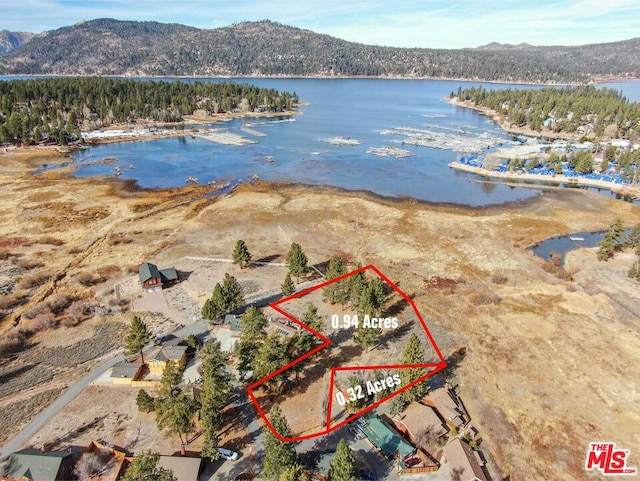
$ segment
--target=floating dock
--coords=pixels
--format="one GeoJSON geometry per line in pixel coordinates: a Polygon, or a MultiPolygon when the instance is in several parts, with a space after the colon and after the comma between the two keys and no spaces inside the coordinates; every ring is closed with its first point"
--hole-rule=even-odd
{"type": "Polygon", "coordinates": [[[196,136],[208,141],[223,145],[244,146],[257,143],[257,141],[248,138],[240,135],[228,132],[208,132],[204,133],[196,134],[196,136]]]}
{"type": "Polygon", "coordinates": [[[355,146],[363,144],[358,140],[342,136],[333,137],[328,139],[324,139],[323,142],[324,142],[334,145],[355,146]]]}
{"type": "Polygon", "coordinates": [[[401,149],[394,147],[372,147],[366,150],[367,153],[383,157],[405,158],[410,157],[416,155],[408,150],[401,149]]]}

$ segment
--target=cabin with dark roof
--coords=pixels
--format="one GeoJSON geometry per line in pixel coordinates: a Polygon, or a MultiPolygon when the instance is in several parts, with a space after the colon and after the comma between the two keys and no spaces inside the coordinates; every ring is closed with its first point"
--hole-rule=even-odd
{"type": "Polygon", "coordinates": [[[159,291],[163,288],[176,284],[180,282],[179,276],[175,267],[171,267],[163,269],[159,269],[156,265],[145,261],[139,268],[139,278],[141,286],[145,291],[150,292],[159,291]]]}
{"type": "Polygon", "coordinates": [[[12,454],[7,465],[4,470],[6,475],[1,479],[14,480],[62,481],[73,478],[73,461],[71,451],[55,451],[47,452],[31,449],[23,449],[12,454]]]}

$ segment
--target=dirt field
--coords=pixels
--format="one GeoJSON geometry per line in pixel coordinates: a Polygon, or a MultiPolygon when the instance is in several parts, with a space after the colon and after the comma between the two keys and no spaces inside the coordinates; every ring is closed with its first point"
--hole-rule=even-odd
{"type": "MultiPolygon", "coordinates": [[[[378,267],[416,301],[446,358],[465,347],[453,373],[462,397],[483,438],[483,446],[492,454],[506,477],[533,480],[583,480],[587,443],[597,440],[612,441],[631,452],[630,465],[640,465],[640,324],[636,284],[624,275],[630,256],[599,264],[591,251],[569,257],[568,270],[574,273],[571,281],[546,272],[526,247],[551,235],[604,228],[617,216],[631,225],[640,222],[640,207],[585,191],[547,189],[543,196],[521,203],[477,209],[380,198],[328,188],[261,185],[243,187],[223,198],[201,198],[203,187],[141,193],[122,183],[97,179],[75,180],[61,175],[33,178],[30,168],[35,164],[31,151],[0,156],[0,180],[5,208],[0,213],[1,248],[8,250],[2,271],[13,284],[7,295],[16,297],[16,304],[3,310],[5,330],[15,321],[27,328],[26,310],[61,293],[102,306],[100,322],[129,322],[128,299],[117,299],[112,287],[132,274],[140,263],[152,259],[163,266],[185,256],[229,257],[236,240],[244,239],[254,257],[282,261],[292,241],[300,243],[312,263],[322,263],[337,253],[378,267]],[[39,286],[21,283],[22,278],[43,272],[47,280],[39,286]],[[77,280],[84,271],[96,276],[96,285],[85,286],[77,280]],[[41,265],[29,268],[16,264],[23,259],[36,259],[41,265]]],[[[59,437],[104,416],[115,433],[118,422],[145,429],[154,423],[112,414],[110,405],[99,414],[84,411],[104,394],[89,389],[63,423],[55,419],[59,437]]],[[[64,329],[86,339],[96,331],[92,320],[70,327],[42,329],[24,341],[27,347],[10,358],[13,362],[30,355],[45,338],[59,337],[64,329]]],[[[47,441],[55,432],[39,436],[33,443],[47,441]]],[[[148,441],[162,443],[162,436],[149,434],[148,441]]],[[[273,274],[276,290],[282,281],[280,275],[273,274]]],[[[67,316],[66,311],[56,315],[59,323],[67,316]]],[[[131,444],[136,437],[121,440],[131,444]]]]}

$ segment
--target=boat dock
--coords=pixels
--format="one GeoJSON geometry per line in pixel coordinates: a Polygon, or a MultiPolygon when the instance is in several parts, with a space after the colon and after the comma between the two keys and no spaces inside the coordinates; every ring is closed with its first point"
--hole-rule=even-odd
{"type": "Polygon", "coordinates": [[[240,135],[228,132],[211,131],[209,132],[196,134],[196,137],[198,137],[208,141],[223,145],[244,146],[257,143],[257,141],[248,138],[240,135]]]}

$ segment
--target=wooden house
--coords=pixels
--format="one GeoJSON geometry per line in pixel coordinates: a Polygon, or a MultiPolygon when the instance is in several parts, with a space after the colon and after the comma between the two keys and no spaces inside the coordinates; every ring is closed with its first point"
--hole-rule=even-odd
{"type": "Polygon", "coordinates": [[[139,279],[141,286],[145,291],[150,292],[158,291],[165,287],[171,286],[180,282],[178,274],[175,267],[171,267],[163,269],[159,269],[156,265],[145,261],[139,268],[139,279]]]}

